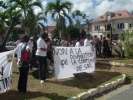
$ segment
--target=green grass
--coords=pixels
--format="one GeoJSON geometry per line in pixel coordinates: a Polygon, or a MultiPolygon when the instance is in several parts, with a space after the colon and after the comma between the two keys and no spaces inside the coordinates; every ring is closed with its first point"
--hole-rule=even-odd
{"type": "Polygon", "coordinates": [[[102,85],[108,83],[109,83],[118,79],[124,77],[121,75],[114,77],[108,81],[105,82],[100,85],[102,85]]]}
{"type": "Polygon", "coordinates": [[[125,59],[121,60],[113,60],[116,62],[128,64],[133,64],[133,59],[125,59]]]}
{"type": "Polygon", "coordinates": [[[18,73],[14,73],[13,76],[13,86],[11,90],[7,93],[3,94],[0,96],[1,100],[65,100],[70,97],[78,94],[91,88],[96,87],[105,82],[113,78],[114,77],[118,76],[121,74],[114,72],[107,72],[101,71],[97,71],[92,75],[84,74],[72,79],[64,81],[58,81],[53,79],[49,79],[45,84],[41,85],[39,82],[39,80],[35,79],[31,74],[29,75],[28,90],[29,92],[25,95],[20,94],[18,93],[16,88],[17,86],[18,77],[18,73]]]}
{"type": "Polygon", "coordinates": [[[94,73],[90,75],[90,74],[83,73],[79,75],[78,73],[75,77],[76,78],[74,78],[67,80],[62,80],[60,81],[53,78],[47,79],[49,80],[42,85],[38,79],[34,76],[33,72],[30,72],[28,80],[28,93],[24,95],[25,94],[19,94],[17,90],[18,76],[19,76],[18,71],[16,67],[14,67],[14,69],[12,78],[13,80],[11,90],[4,94],[1,94],[0,96],[0,100],[65,100],[70,97],[73,96],[74,96],[91,88],[94,88],[105,82],[110,80],[115,77],[119,76],[120,74],[119,72],[115,72],[101,71],[97,71],[94,73]]]}

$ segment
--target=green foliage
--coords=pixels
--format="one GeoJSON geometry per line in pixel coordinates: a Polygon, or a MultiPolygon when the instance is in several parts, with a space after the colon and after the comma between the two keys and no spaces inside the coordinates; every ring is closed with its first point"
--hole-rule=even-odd
{"type": "Polygon", "coordinates": [[[129,58],[133,58],[133,32],[127,31],[125,31],[125,32],[121,34],[120,39],[122,40],[122,44],[124,48],[125,54],[125,56],[129,58]]]}
{"type": "Polygon", "coordinates": [[[66,33],[68,33],[68,35],[72,38],[70,39],[75,39],[79,37],[80,37],[80,29],[74,26],[69,26],[68,28],[67,26],[66,33]]]}
{"type": "Polygon", "coordinates": [[[46,14],[50,13],[52,18],[53,18],[54,21],[56,21],[56,27],[59,32],[59,33],[61,36],[61,38],[63,34],[61,33],[64,33],[66,26],[66,18],[69,22],[69,24],[72,24],[72,21],[69,15],[70,10],[71,12],[72,4],[70,2],[66,1],[59,0],[55,0],[55,2],[49,2],[46,7],[46,13],[45,11],[46,14]]]}
{"type": "Polygon", "coordinates": [[[9,41],[9,37],[12,37],[17,38],[17,34],[14,33],[17,33],[12,31],[14,30],[16,25],[20,25],[23,30],[27,33],[33,33],[29,35],[33,35],[36,31],[38,27],[38,22],[40,19],[44,19],[44,14],[43,16],[41,15],[40,17],[40,14],[36,15],[34,11],[34,7],[38,7],[42,9],[42,5],[40,1],[38,0],[0,0],[0,9],[1,7],[0,16],[0,33],[2,33],[6,34],[5,38],[3,39],[1,47],[5,47],[5,45],[7,41],[8,39],[9,41]]]}

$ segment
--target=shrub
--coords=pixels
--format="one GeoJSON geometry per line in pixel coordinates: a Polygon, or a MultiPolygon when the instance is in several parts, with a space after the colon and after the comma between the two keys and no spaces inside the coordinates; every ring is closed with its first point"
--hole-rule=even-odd
{"type": "Polygon", "coordinates": [[[122,43],[122,45],[124,48],[125,56],[129,58],[133,58],[133,32],[127,31],[125,31],[125,32],[121,34],[120,38],[122,43]]]}

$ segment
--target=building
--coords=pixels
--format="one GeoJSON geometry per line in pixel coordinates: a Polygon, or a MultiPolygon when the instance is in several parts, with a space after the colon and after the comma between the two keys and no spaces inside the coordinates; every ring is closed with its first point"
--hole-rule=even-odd
{"type": "Polygon", "coordinates": [[[133,14],[128,12],[129,11],[124,10],[123,11],[111,12],[106,12],[104,15],[100,16],[91,22],[90,26],[89,27],[90,30],[89,30],[92,35],[99,35],[104,34],[102,35],[112,34],[112,38],[115,39],[117,39],[119,35],[120,34],[125,31],[128,30],[132,31],[133,29],[133,14]]]}

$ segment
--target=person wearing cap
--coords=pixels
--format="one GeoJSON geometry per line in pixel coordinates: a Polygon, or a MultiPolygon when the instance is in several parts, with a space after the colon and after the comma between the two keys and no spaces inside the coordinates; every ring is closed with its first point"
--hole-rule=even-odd
{"type": "Polygon", "coordinates": [[[45,79],[46,81],[47,75],[46,77],[47,73],[47,70],[48,72],[47,67],[47,43],[46,42],[47,38],[47,34],[45,33],[41,33],[41,34],[37,41],[37,48],[36,52],[37,60],[39,67],[39,76],[41,85],[43,82],[44,84],[45,79]]]}
{"type": "Polygon", "coordinates": [[[17,63],[19,66],[19,74],[18,87],[18,91],[21,93],[26,93],[27,91],[27,84],[28,76],[29,68],[30,54],[30,48],[27,44],[28,40],[28,38],[26,35],[22,37],[21,41],[22,42],[18,44],[15,50],[15,52],[17,56],[17,63]]]}

